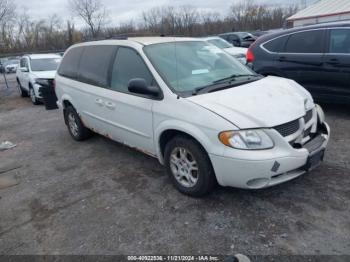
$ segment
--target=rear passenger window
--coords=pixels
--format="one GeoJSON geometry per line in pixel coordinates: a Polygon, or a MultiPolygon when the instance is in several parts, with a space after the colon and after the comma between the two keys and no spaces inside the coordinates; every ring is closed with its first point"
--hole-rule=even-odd
{"type": "Polygon", "coordinates": [[[324,34],[324,30],[313,30],[315,31],[310,31],[292,34],[289,38],[287,43],[286,46],[285,52],[288,53],[323,53],[324,34]]]}
{"type": "Polygon", "coordinates": [[[108,87],[108,75],[111,62],[114,57],[117,47],[115,46],[107,46],[97,45],[95,46],[88,46],[84,47],[83,55],[82,55],[79,68],[79,81],[89,84],[98,86],[103,87],[108,87]]]}
{"type": "Polygon", "coordinates": [[[346,54],[350,53],[350,30],[346,29],[336,29],[330,31],[330,46],[329,53],[342,53],[346,54]]]}
{"type": "Polygon", "coordinates": [[[58,70],[58,74],[62,76],[74,79],[77,79],[79,62],[83,49],[83,47],[75,47],[77,48],[70,49],[63,59],[58,70]]]}
{"type": "Polygon", "coordinates": [[[111,79],[111,89],[114,90],[126,93],[129,93],[128,88],[128,84],[131,79],[137,78],[141,78],[145,79],[148,85],[152,85],[153,77],[146,66],[143,60],[134,50],[130,48],[120,47],[118,50],[116,58],[114,62],[112,74],[111,79]]]}
{"type": "Polygon", "coordinates": [[[282,36],[284,37],[280,37],[268,42],[263,45],[265,49],[266,49],[271,52],[279,52],[283,51],[286,41],[288,37],[289,36],[282,36]]]}

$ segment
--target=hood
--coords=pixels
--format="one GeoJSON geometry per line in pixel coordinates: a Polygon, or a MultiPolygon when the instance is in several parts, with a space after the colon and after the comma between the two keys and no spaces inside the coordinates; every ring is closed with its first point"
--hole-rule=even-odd
{"type": "Polygon", "coordinates": [[[33,72],[34,79],[35,78],[50,79],[54,79],[55,77],[56,71],[37,71],[33,72]]]}
{"type": "Polygon", "coordinates": [[[304,116],[307,110],[313,108],[314,104],[311,95],[301,86],[292,80],[276,77],[269,76],[260,80],[250,83],[224,90],[186,98],[191,101],[221,116],[229,121],[239,128],[243,129],[269,127],[273,127],[279,125],[289,122],[304,116]]]}
{"type": "Polygon", "coordinates": [[[228,48],[223,49],[228,53],[232,55],[235,55],[240,54],[245,56],[246,55],[248,50],[247,48],[235,47],[232,47],[228,48]]]}

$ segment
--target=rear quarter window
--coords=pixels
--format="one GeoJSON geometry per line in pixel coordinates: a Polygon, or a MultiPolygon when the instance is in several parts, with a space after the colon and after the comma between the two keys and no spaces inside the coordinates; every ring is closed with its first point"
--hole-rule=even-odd
{"type": "Polygon", "coordinates": [[[281,36],[283,37],[279,37],[263,44],[263,47],[267,50],[271,52],[276,52],[274,53],[282,52],[286,43],[288,36],[281,36]]]}
{"type": "Polygon", "coordinates": [[[77,47],[70,49],[64,57],[62,61],[58,70],[58,74],[65,77],[73,79],[77,79],[78,73],[78,68],[82,52],[83,52],[83,47],[77,47]]]}
{"type": "Polygon", "coordinates": [[[97,45],[95,46],[87,46],[85,47],[80,61],[79,72],[78,80],[85,83],[97,86],[104,87],[108,87],[108,77],[111,67],[111,63],[115,56],[117,48],[116,46],[109,46],[97,45]]]}

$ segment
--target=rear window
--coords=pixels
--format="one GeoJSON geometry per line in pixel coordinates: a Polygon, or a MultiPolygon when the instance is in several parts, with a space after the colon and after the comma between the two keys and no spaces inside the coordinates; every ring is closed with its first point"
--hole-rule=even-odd
{"type": "Polygon", "coordinates": [[[79,81],[81,81],[89,84],[98,86],[103,87],[107,87],[108,83],[108,76],[111,63],[112,59],[114,58],[117,47],[115,46],[107,46],[98,45],[94,46],[85,46],[83,54],[81,58],[79,70],[79,81]]]}
{"type": "Polygon", "coordinates": [[[83,47],[75,47],[77,48],[70,49],[64,57],[60,65],[58,72],[59,75],[74,79],[76,79],[78,74],[78,68],[80,59],[83,49],[83,47]]]}
{"type": "Polygon", "coordinates": [[[266,49],[271,52],[281,52],[284,48],[286,41],[288,37],[289,36],[282,36],[284,37],[280,37],[268,42],[263,45],[265,49],[266,49]]]}
{"type": "Polygon", "coordinates": [[[323,53],[324,34],[324,30],[316,30],[312,31],[309,31],[292,34],[289,38],[287,42],[285,52],[288,53],[323,53]]]}

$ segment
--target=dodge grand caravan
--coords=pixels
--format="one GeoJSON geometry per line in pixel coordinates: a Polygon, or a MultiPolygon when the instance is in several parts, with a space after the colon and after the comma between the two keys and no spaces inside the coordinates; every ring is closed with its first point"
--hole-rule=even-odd
{"type": "Polygon", "coordinates": [[[211,191],[216,183],[225,186],[253,189],[269,187],[292,179],[319,165],[323,159],[326,146],[329,139],[329,128],[325,121],[322,109],[314,103],[309,93],[294,81],[277,77],[261,77],[220,49],[203,40],[187,38],[153,37],[155,38],[136,38],[125,40],[109,40],[78,44],[71,47],[65,54],[56,76],[56,92],[58,99],[57,104],[63,111],[65,122],[73,139],[80,141],[88,138],[92,131],[135,148],[158,159],[164,165],[174,185],[180,192],[193,196],[201,196],[211,191]]]}

